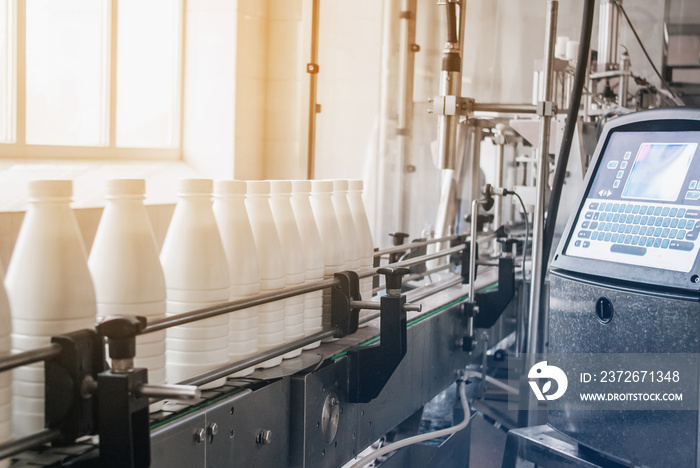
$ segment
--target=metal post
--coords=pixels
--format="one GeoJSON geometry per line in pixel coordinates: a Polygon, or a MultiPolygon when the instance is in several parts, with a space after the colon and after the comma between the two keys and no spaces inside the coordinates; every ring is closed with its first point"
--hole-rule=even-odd
{"type": "Polygon", "coordinates": [[[398,156],[399,166],[401,171],[398,209],[399,217],[397,227],[400,231],[408,232],[410,223],[408,218],[409,212],[404,208],[410,205],[407,200],[409,193],[405,179],[410,161],[410,143],[412,131],[413,107],[413,94],[416,44],[416,22],[417,0],[401,0],[401,10],[399,16],[400,21],[399,68],[398,126],[397,130],[398,156]]]}
{"type": "Polygon", "coordinates": [[[613,0],[602,0],[599,8],[599,29],[597,71],[602,72],[616,69],[618,66],[617,52],[618,46],[619,24],[619,12],[613,0]]]}
{"type": "Polygon", "coordinates": [[[307,171],[307,179],[314,179],[315,163],[315,146],[316,124],[316,116],[318,109],[317,101],[318,87],[318,76],[319,68],[318,64],[319,34],[320,0],[312,0],[310,61],[307,65],[307,73],[309,73],[310,83],[308,118],[308,138],[307,171]]]}
{"type": "MultiPolygon", "coordinates": [[[[496,147],[496,175],[495,186],[501,189],[504,185],[504,165],[505,143],[505,137],[502,132],[504,128],[504,124],[496,124],[493,141],[496,147]]],[[[503,223],[503,201],[502,196],[498,195],[494,197],[494,212],[493,225],[494,229],[498,229],[503,223]]],[[[492,244],[493,256],[501,255],[501,245],[495,238],[492,244]]]]}
{"type": "Polygon", "coordinates": [[[542,241],[544,220],[545,200],[549,169],[549,150],[551,111],[547,111],[548,103],[551,103],[552,91],[553,62],[554,46],[556,38],[556,29],[558,6],[557,0],[549,0],[547,6],[544,78],[545,88],[545,102],[539,104],[544,109],[541,113],[538,155],[537,182],[536,180],[537,195],[533,221],[532,268],[529,313],[529,323],[527,339],[528,367],[535,364],[528,361],[535,359],[535,354],[543,351],[544,338],[540,333],[541,326],[544,320],[541,299],[543,278],[542,267],[543,246],[542,241]]]}

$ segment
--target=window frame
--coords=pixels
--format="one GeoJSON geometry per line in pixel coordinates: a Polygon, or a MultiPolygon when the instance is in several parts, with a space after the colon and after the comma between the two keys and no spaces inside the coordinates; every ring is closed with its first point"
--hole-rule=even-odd
{"type": "Polygon", "coordinates": [[[102,96],[103,114],[106,120],[102,124],[102,140],[106,143],[101,146],[57,145],[33,144],[26,143],[26,0],[8,0],[8,26],[11,30],[8,35],[11,40],[8,49],[12,70],[9,77],[11,83],[8,87],[12,98],[12,104],[8,110],[12,142],[0,142],[0,159],[59,159],[124,160],[182,160],[182,155],[184,86],[185,36],[185,0],[177,0],[178,48],[175,114],[173,121],[173,131],[175,146],[159,148],[155,147],[116,147],[117,55],[118,13],[119,0],[97,0],[103,2],[105,14],[102,19],[106,38],[103,48],[104,57],[108,60],[102,81],[106,96],[102,96]]]}

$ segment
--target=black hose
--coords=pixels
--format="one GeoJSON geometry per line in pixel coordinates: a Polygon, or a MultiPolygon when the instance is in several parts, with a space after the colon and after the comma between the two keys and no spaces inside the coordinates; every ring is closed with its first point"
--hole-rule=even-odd
{"type": "Polygon", "coordinates": [[[457,43],[457,28],[456,3],[447,1],[446,5],[447,33],[447,42],[453,43],[457,43]]]}
{"type": "Polygon", "coordinates": [[[545,279],[555,230],[557,216],[572,143],[577,122],[582,93],[586,77],[594,14],[595,0],[585,0],[581,32],[577,62],[575,71],[573,88],[569,105],[565,127],[554,177],[543,235],[542,260],[542,283],[545,279]]]}

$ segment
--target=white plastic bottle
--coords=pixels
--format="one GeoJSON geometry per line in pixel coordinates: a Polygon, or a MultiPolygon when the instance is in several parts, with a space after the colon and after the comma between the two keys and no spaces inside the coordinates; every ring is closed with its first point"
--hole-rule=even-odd
{"type": "MultiPolygon", "coordinates": [[[[269,293],[283,290],[286,284],[286,268],[283,250],[270,207],[270,184],[266,181],[247,181],[246,206],[250,219],[257,250],[260,272],[260,293],[269,293]]],[[[281,300],[259,306],[258,337],[258,350],[262,351],[282,345],[285,339],[285,300],[281,300]]],[[[269,368],[280,364],[283,358],[279,356],[262,363],[260,367],[269,368]]]]}
{"type": "MultiPolygon", "coordinates": [[[[12,374],[9,370],[0,374],[0,443],[4,442],[10,439],[12,434],[11,426],[12,414],[12,374]]],[[[9,355],[11,351],[11,333],[12,327],[10,309],[8,300],[3,283],[4,277],[4,270],[0,264],[0,357],[9,355]]],[[[9,466],[9,460],[0,460],[0,468],[5,468],[9,466]]]]}
{"type": "Polygon", "coordinates": [[[333,185],[332,203],[335,211],[341,233],[341,239],[346,262],[345,268],[349,270],[356,270],[360,268],[359,242],[354,220],[348,202],[348,181],[337,179],[332,181],[333,185]]]}
{"type": "MultiPolygon", "coordinates": [[[[346,268],[345,251],[338,222],[332,200],[333,182],[329,180],[313,180],[310,201],[314,217],[317,223],[324,255],[324,279],[332,278],[334,274],[346,268]]],[[[331,290],[328,288],[323,291],[323,326],[330,326],[331,290]]]]}
{"type": "MultiPolygon", "coordinates": [[[[234,301],[258,294],[260,289],[260,275],[256,245],[245,204],[246,182],[237,180],[215,180],[214,185],[214,212],[221,235],[229,267],[230,289],[230,300],[234,301]]],[[[229,341],[228,356],[231,361],[236,361],[257,352],[258,344],[258,306],[229,314],[229,341]]],[[[248,375],[254,371],[254,366],[234,374],[235,377],[248,375]]]]}
{"type": "MultiPolygon", "coordinates": [[[[295,218],[300,232],[306,267],[306,282],[312,282],[323,279],[325,265],[322,244],[319,232],[310,203],[311,181],[307,180],[294,180],[292,184],[292,195],[291,202],[295,218]]],[[[323,324],[322,320],[323,304],[323,290],[305,294],[304,327],[304,331],[307,336],[321,331],[323,324]]],[[[303,349],[312,349],[320,346],[320,340],[307,346],[303,349]]]]}
{"type": "MultiPolygon", "coordinates": [[[[12,313],[12,346],[15,353],[48,345],[52,336],[95,326],[96,316],[96,303],[94,289],[87,263],[87,255],[74,213],[70,207],[73,183],[69,180],[37,180],[29,182],[29,206],[23,221],[8,268],[5,284],[12,313]]],[[[14,370],[13,393],[13,431],[16,436],[26,436],[44,428],[44,363],[38,363],[14,370]]]]}
{"type": "MultiPolygon", "coordinates": [[[[212,208],[212,181],[208,179],[180,179],[178,187],[178,201],[162,247],[160,257],[164,272],[167,291],[167,307],[166,315],[170,316],[228,301],[229,297],[229,285],[228,266],[223,245],[212,208]]],[[[166,375],[168,383],[176,383],[228,363],[229,318],[226,314],[216,317],[166,329],[166,375]]],[[[226,379],[222,378],[201,387],[214,389],[224,384],[226,379]]]]}
{"type": "MultiPolygon", "coordinates": [[[[363,180],[350,180],[348,183],[348,202],[355,225],[358,238],[360,258],[360,269],[373,267],[374,255],[374,243],[362,196],[363,186],[363,180]]],[[[372,297],[372,276],[360,279],[360,292],[363,300],[369,301],[372,297]]],[[[359,317],[371,313],[371,311],[362,310],[359,317]]]]}
{"type": "MultiPolygon", "coordinates": [[[[144,205],[145,183],[144,179],[112,179],[106,181],[106,204],[95,237],[88,262],[94,284],[97,301],[97,313],[99,318],[114,315],[130,315],[145,316],[149,321],[164,318],[166,307],[166,297],[165,282],[154,234],[144,205]]],[[[134,366],[147,368],[149,383],[158,384],[165,383],[165,330],[137,337],[134,366]]],[[[151,405],[151,411],[160,410],[163,402],[151,405]]]]}
{"type": "MultiPolygon", "coordinates": [[[[286,272],[286,287],[300,286],[306,281],[306,267],[302,242],[291,204],[292,181],[274,180],[270,182],[270,206],[282,247],[284,256],[286,272]]],[[[304,315],[305,299],[303,294],[285,299],[285,342],[289,343],[304,337],[304,315]]],[[[288,359],[300,355],[301,348],[283,355],[283,358],[288,359]]]]}

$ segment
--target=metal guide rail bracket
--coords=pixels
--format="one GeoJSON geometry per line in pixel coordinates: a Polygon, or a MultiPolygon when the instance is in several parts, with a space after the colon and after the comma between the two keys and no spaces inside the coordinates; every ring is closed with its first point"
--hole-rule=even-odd
{"type": "Polygon", "coordinates": [[[437,96],[427,101],[430,105],[427,113],[439,115],[460,115],[470,117],[473,113],[475,100],[471,98],[467,98],[451,95],[447,96],[437,96]]]}

